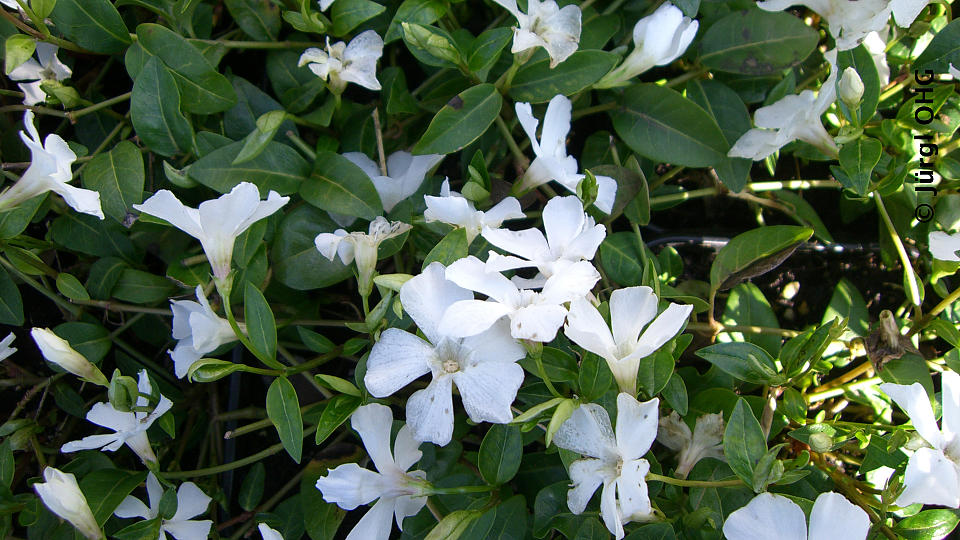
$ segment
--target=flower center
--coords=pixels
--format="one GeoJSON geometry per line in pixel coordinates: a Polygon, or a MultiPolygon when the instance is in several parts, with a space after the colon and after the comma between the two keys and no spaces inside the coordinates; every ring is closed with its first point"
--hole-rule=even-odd
{"type": "Polygon", "coordinates": [[[447,373],[454,373],[460,370],[460,365],[456,360],[451,358],[452,359],[446,359],[442,362],[442,366],[443,370],[447,373]]]}

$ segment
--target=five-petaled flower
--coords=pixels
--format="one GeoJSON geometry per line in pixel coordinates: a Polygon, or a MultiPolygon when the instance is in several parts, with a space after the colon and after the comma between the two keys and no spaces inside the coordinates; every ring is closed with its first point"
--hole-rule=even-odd
{"type": "Polygon", "coordinates": [[[254,223],[273,214],[289,201],[289,197],[283,197],[271,190],[266,200],[261,200],[258,186],[248,182],[241,182],[229,192],[216,199],[204,201],[196,208],[187,207],[169,190],[160,190],[141,204],[134,204],[133,208],[166,221],[199,240],[212,268],[215,278],[222,283],[230,274],[235,240],[254,223]]]}
{"type": "Polygon", "coordinates": [[[388,540],[394,516],[401,531],[404,518],[418,513],[426,503],[426,491],[427,485],[424,471],[406,472],[414,464],[419,461],[422,455],[408,425],[402,426],[397,434],[392,456],[390,450],[390,436],[393,419],[391,410],[383,405],[372,403],[359,408],[352,414],[351,425],[360,436],[366,450],[378,472],[362,468],[355,463],[343,464],[329,471],[327,475],[319,478],[316,484],[326,502],[333,503],[348,511],[377,499],[376,503],[357,523],[348,535],[345,540],[388,540]]]}
{"type": "MultiPolygon", "coordinates": [[[[178,540],[191,540],[207,538],[212,526],[212,520],[196,520],[190,519],[206,512],[211,499],[194,482],[185,482],[179,486],[176,493],[177,505],[174,515],[169,519],[161,519],[159,540],[166,540],[168,533],[178,540]]],[[[153,472],[149,472],[146,481],[149,507],[139,499],[128,495],[114,511],[115,515],[121,518],[141,517],[147,520],[156,519],[160,513],[160,505],[163,489],[153,472]]]]}
{"type": "Polygon", "coordinates": [[[940,505],[956,508],[960,507],[960,375],[951,371],[945,371],[941,374],[942,392],[942,429],[938,428],[927,392],[919,382],[906,385],[887,383],[879,385],[880,389],[894,400],[909,417],[918,434],[929,446],[918,449],[910,456],[903,479],[904,489],[895,503],[901,507],[916,503],[940,505]]]}
{"type": "Polygon", "coordinates": [[[128,412],[119,411],[109,402],[95,403],[85,417],[88,421],[115,431],[111,434],[90,435],[80,440],[68,442],[61,447],[61,452],[65,453],[100,448],[104,451],[115,451],[125,444],[131,448],[144,463],[156,463],[157,459],[151,446],[146,432],[154,421],[170,410],[173,404],[167,397],[159,394],[159,402],[149,413],[142,409],[149,408],[150,401],[146,396],[152,395],[152,387],[146,371],[141,369],[138,380],[138,396],[135,410],[128,412]]]}
{"type": "MultiPolygon", "coordinates": [[[[518,120],[529,138],[533,150],[536,156],[526,171],[520,183],[515,187],[515,191],[522,193],[542,184],[555,180],[571,192],[576,193],[578,185],[586,176],[578,173],[578,161],[566,153],[566,138],[570,128],[572,113],[572,103],[568,97],[558,94],[551,99],[545,112],[542,131],[539,141],[535,135],[539,122],[533,115],[530,103],[516,102],[515,107],[518,120]]],[[[613,178],[605,176],[595,176],[598,190],[594,205],[602,211],[609,214],[612,210],[617,190],[617,183],[613,178]]]]}
{"type": "Polygon", "coordinates": [[[550,68],[555,67],[573,54],[578,48],[581,31],[581,11],[579,7],[571,4],[560,8],[555,0],[527,0],[527,14],[519,10],[516,0],[493,0],[515,16],[520,26],[514,28],[514,39],[511,52],[516,53],[539,46],[545,48],[550,58],[550,68]]]}
{"type": "Polygon", "coordinates": [[[610,296],[610,328],[599,312],[586,298],[572,299],[564,333],[567,337],[585,349],[605,359],[621,391],[636,396],[636,381],[641,359],[650,355],[679,333],[693,309],[692,305],[671,304],[658,316],[658,299],[649,286],[616,289],[610,296]]]}
{"type": "Polygon", "coordinates": [[[326,82],[331,92],[338,96],[344,91],[347,83],[351,82],[372,90],[380,90],[381,86],[376,76],[376,62],[382,55],[384,43],[381,37],[373,30],[367,30],[357,35],[347,44],[341,41],[331,45],[328,37],[325,51],[319,48],[308,48],[300,57],[299,66],[307,65],[312,72],[326,82]]]}
{"type": "MultiPolygon", "coordinates": [[[[173,314],[172,335],[178,342],[173,351],[168,351],[174,363],[175,374],[179,378],[186,376],[191,365],[208,353],[213,351],[222,345],[236,341],[237,337],[229,322],[216,314],[211,307],[203,291],[202,286],[198,285],[196,291],[197,302],[189,300],[171,300],[171,310],[173,314]]],[[[244,325],[240,322],[242,330],[244,325]]]]}
{"type": "Polygon", "coordinates": [[[482,230],[497,230],[504,221],[512,219],[521,219],[525,217],[518,200],[513,197],[506,197],[487,211],[476,210],[473,204],[459,193],[450,190],[448,180],[444,179],[440,196],[424,195],[425,206],[424,217],[426,222],[438,221],[465,229],[468,246],[482,230]]]}
{"type": "Polygon", "coordinates": [[[864,540],[869,532],[870,526],[870,519],[864,510],[850,502],[840,494],[833,492],[826,492],[818,496],[810,514],[809,533],[803,510],[795,503],[786,497],[770,493],[762,493],[753,498],[748,504],[730,514],[723,525],[724,536],[729,540],[754,540],[768,538],[776,538],[784,540],[864,540]]]}
{"type": "Polygon", "coordinates": [[[104,538],[102,531],[93,514],[85,497],[72,473],[65,473],[53,467],[46,467],[43,472],[45,482],[32,484],[34,489],[46,507],[58,516],[66,520],[72,525],[87,539],[96,540],[104,538]]]}
{"type": "Polygon", "coordinates": [[[358,275],[358,283],[361,294],[369,296],[373,286],[373,275],[375,270],[379,245],[384,241],[402,234],[411,229],[411,225],[401,222],[391,222],[379,215],[369,224],[368,233],[356,232],[348,232],[341,228],[332,233],[320,233],[315,239],[315,246],[322,255],[331,261],[338,255],[343,264],[347,265],[355,261],[358,275]]]}
{"type": "Polygon", "coordinates": [[[72,73],[71,69],[58,60],[57,53],[60,47],[44,42],[37,42],[35,55],[37,59],[31,58],[11,71],[8,76],[11,80],[22,81],[18,85],[24,95],[24,104],[29,106],[44,102],[47,94],[41,89],[41,82],[46,81],[61,81],[70,77],[72,73]]]}
{"type": "Polygon", "coordinates": [[[617,412],[616,433],[611,426],[608,413],[602,406],[592,403],[583,404],[575,410],[556,432],[552,440],[558,447],[573,451],[588,457],[574,462],[568,467],[573,486],[568,492],[568,508],[575,514],[582,513],[597,488],[602,484],[600,514],[609,531],[619,540],[624,536],[623,525],[631,521],[643,519],[653,514],[645,479],[651,465],[644,457],[657,436],[659,399],[642,402],[625,393],[617,395],[617,412]]]}
{"type": "Polygon", "coordinates": [[[456,385],[468,415],[475,422],[507,423],[513,418],[510,407],[524,378],[523,370],[516,362],[525,356],[525,351],[511,336],[507,321],[500,321],[478,335],[461,339],[442,332],[438,327],[445,311],[456,302],[474,298],[472,293],[445,279],[443,265],[434,261],[419,275],[407,281],[400,289],[401,304],[428,340],[396,328],[386,329],[370,353],[364,383],[372,396],[387,397],[425,373],[431,373],[432,381],[427,387],[412,394],[407,400],[407,423],[412,429],[414,438],[444,446],[450,441],[453,430],[452,384],[456,385]]]}
{"type": "Polygon", "coordinates": [[[104,219],[100,203],[100,194],[96,191],[76,187],[68,184],[72,177],[71,167],[77,157],[64,140],[58,135],[50,133],[42,143],[34,121],[34,114],[31,109],[24,112],[23,124],[30,136],[21,131],[20,136],[31,152],[31,164],[19,180],[0,194],[0,212],[15,208],[26,201],[49,191],[59,194],[70,207],[79,212],[89,214],[104,219]]]}

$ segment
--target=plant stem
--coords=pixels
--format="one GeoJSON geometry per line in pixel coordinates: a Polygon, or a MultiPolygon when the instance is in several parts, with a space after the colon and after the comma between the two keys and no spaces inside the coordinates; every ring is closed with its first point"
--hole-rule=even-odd
{"type": "MultiPolygon", "coordinates": [[[[172,479],[189,478],[197,476],[209,476],[240,468],[253,463],[277,453],[283,450],[283,443],[277,443],[257,453],[229,463],[188,471],[165,472],[161,474],[167,479],[172,479]]],[[[310,426],[304,430],[304,438],[310,435],[316,430],[316,426],[310,426]]]]}
{"type": "Polygon", "coordinates": [[[864,387],[872,386],[882,380],[878,377],[871,377],[871,378],[844,384],[837,387],[822,391],[809,394],[805,396],[808,403],[811,403],[828,399],[840,395],[849,390],[852,391],[864,387]]]}
{"type": "Polygon", "coordinates": [[[571,118],[575,120],[584,116],[615,109],[619,105],[614,101],[608,102],[584,108],[574,112],[571,118]]]}
{"type": "Polygon", "coordinates": [[[127,312],[149,314],[171,317],[173,312],[168,308],[152,308],[117,302],[100,300],[72,300],[71,302],[77,305],[95,307],[110,311],[127,312]]]}
{"type": "Polygon", "coordinates": [[[958,287],[915,323],[911,328],[907,335],[909,337],[921,330],[933,319],[959,298],[960,298],[960,287],[958,287]]]}
{"type": "Polygon", "coordinates": [[[495,123],[502,134],[514,158],[515,164],[522,168],[525,169],[529,166],[529,161],[517,145],[510,130],[502,118],[498,115],[495,119],[495,123]]]}
{"type": "MultiPolygon", "coordinates": [[[[802,332],[795,330],[770,327],[743,325],[719,325],[719,332],[723,332],[730,333],[734,332],[778,335],[786,337],[793,337],[798,335],[802,332]]],[[[713,333],[715,329],[706,323],[690,322],[687,325],[687,329],[705,332],[713,333]]]]}
{"type": "Polygon", "coordinates": [[[51,35],[45,35],[31,27],[9,12],[0,8],[0,17],[6,19],[25,32],[39,40],[48,42],[64,49],[87,54],[96,54],[91,51],[86,50],[71,42],[51,35]]]}
{"type": "Polygon", "coordinates": [[[488,492],[498,488],[497,486],[489,485],[473,485],[471,486],[463,486],[444,488],[433,487],[430,491],[429,495],[465,494],[470,493],[477,493],[488,492]]]}
{"type": "Polygon", "coordinates": [[[190,39],[190,43],[197,43],[209,45],[216,45],[223,46],[230,49],[296,49],[301,48],[303,49],[320,46],[320,43],[304,41],[282,41],[278,42],[260,41],[222,40],[198,39],[190,39]]]}
{"type": "Polygon", "coordinates": [[[916,278],[912,264],[906,252],[902,242],[886,209],[879,192],[874,192],[874,200],[887,230],[890,235],[902,264],[906,275],[910,294],[910,299],[916,306],[920,306],[920,294],[917,287],[916,278]]]}
{"type": "Polygon", "coordinates": [[[3,257],[0,257],[0,264],[30,286],[51,300],[61,308],[72,315],[75,318],[79,316],[82,310],[76,306],[71,304],[36,281],[22,272],[3,257]]]}
{"type": "Polygon", "coordinates": [[[129,100],[133,92],[128,92],[78,110],[66,112],[65,116],[74,124],[80,116],[81,117],[122,102],[129,100]]]}
{"type": "Polygon", "coordinates": [[[744,485],[742,481],[738,479],[711,481],[705,481],[683,480],[648,472],[646,476],[647,481],[659,482],[686,487],[701,487],[705,488],[728,487],[738,487],[744,485]]]}

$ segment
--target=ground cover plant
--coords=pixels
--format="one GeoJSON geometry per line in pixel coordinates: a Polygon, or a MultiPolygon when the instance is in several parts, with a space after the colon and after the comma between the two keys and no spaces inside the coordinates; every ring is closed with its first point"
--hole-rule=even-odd
{"type": "Polygon", "coordinates": [[[0,537],[35,539],[350,539],[943,538],[960,523],[960,199],[960,28],[949,1],[546,0],[0,0],[4,76],[0,92],[0,386],[0,537]]]}

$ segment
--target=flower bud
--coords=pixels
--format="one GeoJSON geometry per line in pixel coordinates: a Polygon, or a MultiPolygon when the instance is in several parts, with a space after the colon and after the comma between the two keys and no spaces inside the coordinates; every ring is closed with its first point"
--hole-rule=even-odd
{"type": "Polygon", "coordinates": [[[851,109],[860,105],[864,92],[864,86],[860,76],[853,67],[847,67],[844,71],[839,82],[838,94],[841,100],[851,109]]]}
{"type": "Polygon", "coordinates": [[[78,352],[72,348],[68,342],[57,335],[47,328],[34,328],[30,331],[32,337],[40,349],[42,354],[46,360],[57,365],[63,369],[89,382],[106,387],[110,386],[108,381],[99,369],[78,352]]]}
{"type": "Polygon", "coordinates": [[[43,502],[53,513],[69,522],[85,537],[92,540],[105,538],[73,474],[65,473],[53,467],[47,467],[43,472],[45,483],[35,483],[33,487],[43,502]]]}
{"type": "Polygon", "coordinates": [[[131,377],[122,375],[119,370],[115,370],[108,388],[108,398],[111,405],[117,410],[123,412],[130,412],[136,404],[139,393],[137,382],[131,377]]]}

